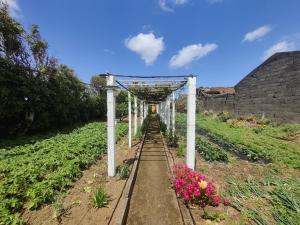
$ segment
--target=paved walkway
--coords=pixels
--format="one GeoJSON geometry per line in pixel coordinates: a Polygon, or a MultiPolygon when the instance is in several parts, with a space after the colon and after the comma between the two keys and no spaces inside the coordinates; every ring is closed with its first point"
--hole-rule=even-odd
{"type": "Polygon", "coordinates": [[[129,225],[182,225],[183,223],[174,191],[170,187],[170,182],[168,176],[168,171],[167,160],[159,130],[158,121],[151,121],[149,127],[144,146],[142,150],[138,172],[131,200],[127,223],[129,225]]]}

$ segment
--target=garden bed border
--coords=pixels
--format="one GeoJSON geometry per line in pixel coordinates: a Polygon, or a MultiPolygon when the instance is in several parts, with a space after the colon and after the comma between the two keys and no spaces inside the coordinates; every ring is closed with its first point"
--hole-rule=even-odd
{"type": "Polygon", "coordinates": [[[108,224],[115,225],[125,225],[127,221],[127,218],[130,205],[130,200],[132,195],[135,182],[139,165],[141,152],[142,148],[143,148],[145,139],[147,132],[145,132],[140,143],[140,145],[136,154],[134,161],[129,178],[128,178],[122,191],[121,196],[116,206],[114,211],[108,224]]]}
{"type": "MultiPolygon", "coordinates": [[[[176,196],[177,202],[180,210],[181,216],[185,225],[196,225],[196,223],[188,206],[184,204],[182,200],[178,198],[175,192],[174,190],[174,192],[176,196]]],[[[174,158],[167,145],[163,134],[160,132],[161,137],[163,142],[164,149],[166,154],[167,162],[169,163],[167,163],[171,176],[173,176],[171,169],[174,164],[174,158]]]]}

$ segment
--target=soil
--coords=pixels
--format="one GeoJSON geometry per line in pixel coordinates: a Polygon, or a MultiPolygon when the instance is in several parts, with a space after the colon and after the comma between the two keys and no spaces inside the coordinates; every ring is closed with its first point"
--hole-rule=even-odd
{"type": "MultiPolygon", "coordinates": [[[[66,225],[83,225],[108,224],[109,221],[113,213],[126,182],[126,180],[122,180],[117,177],[111,178],[107,178],[107,165],[106,167],[107,157],[105,156],[85,171],[83,173],[82,177],[77,180],[65,196],[63,200],[63,213],[61,217],[55,219],[54,214],[53,205],[46,205],[40,209],[34,211],[26,210],[25,211],[22,216],[23,221],[28,224],[37,225],[57,225],[61,224],[66,225]],[[91,206],[91,199],[92,193],[100,186],[104,186],[106,191],[111,197],[108,207],[96,209],[91,206]]],[[[132,161],[139,146],[139,143],[133,143],[134,148],[128,149],[128,138],[124,137],[118,142],[116,156],[118,166],[125,161],[132,161]]]]}
{"type": "Polygon", "coordinates": [[[159,126],[158,121],[151,121],[149,127],[141,154],[136,181],[131,199],[127,223],[129,225],[176,225],[183,224],[180,211],[174,190],[170,186],[167,160],[161,137],[159,131],[159,126]]]}

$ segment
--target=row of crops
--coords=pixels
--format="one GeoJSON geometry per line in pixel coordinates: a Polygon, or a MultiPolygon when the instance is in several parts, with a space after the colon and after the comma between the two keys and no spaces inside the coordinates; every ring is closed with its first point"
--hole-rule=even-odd
{"type": "MultiPolygon", "coordinates": [[[[72,185],[73,181],[81,175],[82,171],[88,167],[106,152],[106,123],[98,122],[94,122],[78,128],[67,134],[58,134],[52,137],[45,139],[35,140],[28,144],[18,145],[6,148],[2,146],[0,150],[0,224],[9,224],[20,223],[18,213],[25,207],[31,209],[35,209],[39,207],[44,203],[52,202],[57,194],[63,192],[72,185]]],[[[117,127],[117,138],[119,138],[127,133],[128,128],[127,124],[120,123],[117,127]]]]}
{"type": "MultiPolygon", "coordinates": [[[[234,126],[230,123],[221,121],[219,118],[215,118],[211,116],[198,115],[197,117],[197,130],[198,134],[202,134],[209,138],[213,142],[223,147],[228,151],[234,153],[240,157],[251,161],[272,162],[280,163],[283,165],[287,165],[296,169],[300,169],[300,144],[286,140],[289,134],[300,132],[300,125],[271,125],[255,127],[245,126],[234,126]]],[[[183,114],[177,114],[177,128],[184,131],[186,124],[186,116],[183,114]]]]}

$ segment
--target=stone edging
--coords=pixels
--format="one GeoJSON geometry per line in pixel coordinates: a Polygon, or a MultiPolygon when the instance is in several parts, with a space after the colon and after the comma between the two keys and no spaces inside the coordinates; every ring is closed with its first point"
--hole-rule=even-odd
{"type": "Polygon", "coordinates": [[[135,157],[135,160],[133,164],[129,178],[128,178],[124,187],[119,201],[117,204],[115,211],[112,216],[111,219],[108,224],[115,225],[125,225],[126,223],[129,209],[131,196],[133,191],[134,184],[136,179],[138,168],[140,160],[141,151],[143,147],[147,131],[143,136],[141,143],[135,157]]]}

